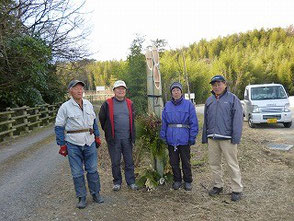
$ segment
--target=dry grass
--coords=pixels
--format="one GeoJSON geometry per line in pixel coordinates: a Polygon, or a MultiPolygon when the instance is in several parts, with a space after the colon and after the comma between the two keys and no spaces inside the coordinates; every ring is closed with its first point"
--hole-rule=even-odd
{"type": "Polygon", "coordinates": [[[172,190],[170,184],[164,185],[153,191],[140,190],[135,192],[129,190],[124,183],[122,190],[118,192],[112,192],[112,178],[107,148],[104,141],[99,153],[100,160],[99,167],[102,189],[102,194],[105,199],[105,203],[101,205],[94,204],[88,199],[89,206],[83,210],[76,210],[73,186],[68,166],[66,162],[55,181],[56,185],[49,190],[43,206],[36,211],[36,216],[28,218],[33,220],[53,220],[174,220],[293,220],[294,214],[294,189],[293,150],[286,153],[278,151],[268,150],[265,145],[272,140],[262,129],[249,129],[245,123],[244,128],[242,142],[239,146],[239,159],[244,186],[244,195],[242,200],[238,202],[231,202],[230,198],[229,177],[225,169],[225,190],[223,194],[214,198],[208,196],[207,189],[211,187],[211,177],[209,166],[207,162],[207,146],[201,144],[201,133],[199,134],[197,142],[192,148],[193,191],[187,192],[182,189],[176,191],[172,190]]]}

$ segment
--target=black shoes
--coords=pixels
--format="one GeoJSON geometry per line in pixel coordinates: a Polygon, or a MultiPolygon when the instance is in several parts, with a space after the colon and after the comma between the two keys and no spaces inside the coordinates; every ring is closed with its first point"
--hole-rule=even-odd
{"type": "Polygon", "coordinates": [[[92,197],[93,197],[93,201],[99,204],[104,203],[104,200],[103,199],[99,193],[95,194],[93,194],[92,197]]]}
{"type": "Polygon", "coordinates": [[[79,202],[78,202],[76,207],[80,209],[82,209],[86,207],[86,196],[82,197],[79,197],[79,202]]]}
{"type": "Polygon", "coordinates": [[[173,189],[176,190],[177,190],[183,186],[186,191],[191,191],[192,189],[192,183],[186,182],[184,183],[184,187],[182,183],[183,182],[175,181],[172,186],[173,189]]]}
{"type": "Polygon", "coordinates": [[[241,199],[242,193],[243,192],[232,192],[231,196],[231,200],[234,201],[239,201],[241,199]]]}
{"type": "MultiPolygon", "coordinates": [[[[87,205],[86,200],[86,196],[82,197],[79,197],[78,200],[79,200],[76,206],[76,207],[80,209],[84,209],[86,206],[87,205]]],[[[103,198],[101,197],[99,193],[98,194],[94,194],[92,195],[93,199],[94,202],[99,203],[99,204],[104,202],[103,198]]]]}
{"type": "MultiPolygon", "coordinates": [[[[214,188],[210,190],[209,193],[210,196],[215,196],[220,194],[223,190],[223,188],[213,187],[214,188]]],[[[232,192],[231,196],[231,200],[234,201],[239,201],[241,199],[242,193],[243,192],[232,192]]]]}
{"type": "Polygon", "coordinates": [[[174,190],[178,190],[182,185],[182,183],[178,181],[177,181],[173,183],[172,187],[174,190]]]}
{"type": "Polygon", "coordinates": [[[216,187],[212,187],[214,188],[210,190],[209,193],[210,196],[215,196],[220,194],[223,190],[222,186],[221,188],[216,187]]]}

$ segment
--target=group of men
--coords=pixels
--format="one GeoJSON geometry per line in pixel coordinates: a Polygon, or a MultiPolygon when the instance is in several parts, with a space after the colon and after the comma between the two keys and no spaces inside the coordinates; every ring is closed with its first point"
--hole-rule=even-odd
{"type": "MultiPolygon", "coordinates": [[[[100,179],[97,170],[97,150],[101,144],[100,134],[98,128],[97,118],[92,104],[87,100],[83,98],[84,87],[85,85],[82,81],[74,80],[68,84],[68,89],[71,99],[62,104],[57,115],[55,125],[55,130],[57,143],[60,147],[59,153],[64,156],[68,156],[76,194],[78,199],[77,208],[83,209],[87,206],[86,199],[87,192],[85,182],[84,171],[87,172],[86,176],[89,190],[94,202],[99,203],[103,203],[104,201],[100,194],[100,179]]],[[[99,119],[101,126],[104,131],[112,166],[113,184],[114,182],[113,190],[118,192],[121,188],[122,179],[121,170],[121,155],[123,155],[125,166],[125,178],[128,185],[132,190],[138,190],[135,183],[134,166],[132,155],[133,144],[135,140],[134,109],[132,101],[126,98],[126,93],[127,87],[124,81],[119,80],[114,83],[113,89],[115,96],[106,100],[100,108],[99,119]]]]}
{"type": "MultiPolygon", "coordinates": [[[[78,80],[73,80],[68,84],[68,89],[71,99],[62,104],[57,115],[55,125],[56,141],[60,147],[59,154],[68,157],[76,194],[78,199],[77,208],[82,209],[87,205],[86,197],[87,193],[86,189],[85,172],[89,191],[92,196],[93,202],[100,203],[105,202],[100,194],[100,178],[97,169],[98,162],[97,151],[101,142],[97,119],[93,106],[88,100],[83,99],[84,83],[78,80]]],[[[212,94],[205,103],[202,143],[208,143],[209,162],[213,175],[214,186],[209,192],[210,197],[222,193],[224,184],[222,179],[221,156],[225,157],[231,173],[232,201],[240,200],[243,188],[237,157],[237,145],[240,141],[242,130],[242,108],[239,99],[233,94],[227,90],[227,82],[223,76],[217,75],[212,78],[210,82],[212,86],[212,94]]],[[[121,156],[123,156],[125,167],[125,179],[128,186],[131,190],[139,189],[135,183],[134,166],[132,154],[135,141],[135,119],[133,102],[126,97],[127,86],[123,80],[117,80],[113,86],[114,96],[106,100],[102,105],[99,112],[99,121],[104,132],[112,167],[113,183],[113,191],[119,191],[122,185],[121,162],[121,156]]],[[[178,190],[182,185],[182,176],[180,168],[180,159],[182,162],[184,188],[188,191],[192,190],[192,176],[190,160],[190,146],[195,144],[195,140],[198,133],[198,121],[194,105],[190,101],[183,99],[183,91],[181,83],[175,82],[170,87],[172,99],[166,104],[162,114],[162,125],[160,133],[160,137],[168,146],[169,155],[174,177],[173,189],[178,190]]]]}

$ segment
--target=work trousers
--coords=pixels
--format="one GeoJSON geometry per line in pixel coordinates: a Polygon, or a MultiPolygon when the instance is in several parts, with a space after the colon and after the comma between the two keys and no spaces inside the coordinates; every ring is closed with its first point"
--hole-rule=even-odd
{"type": "Polygon", "coordinates": [[[68,157],[75,188],[77,198],[78,197],[82,197],[86,196],[86,187],[85,183],[84,170],[87,171],[87,180],[90,194],[96,194],[100,192],[100,179],[99,175],[97,171],[97,150],[94,141],[89,147],[88,145],[82,146],[75,145],[68,142],[65,144],[67,145],[68,157]]]}
{"type": "Polygon", "coordinates": [[[214,186],[220,188],[224,186],[223,177],[223,172],[221,163],[222,155],[223,155],[225,159],[229,169],[229,171],[231,178],[231,188],[233,192],[242,192],[243,188],[243,186],[241,182],[241,174],[238,162],[237,155],[237,144],[233,144],[232,145],[231,140],[216,140],[209,138],[208,141],[208,151],[209,161],[210,167],[212,171],[214,186]]]}
{"type": "Polygon", "coordinates": [[[122,181],[121,168],[121,155],[123,155],[123,159],[125,164],[124,172],[125,170],[125,178],[128,185],[135,184],[134,165],[132,153],[133,146],[130,139],[116,139],[109,142],[108,143],[108,149],[111,160],[112,167],[113,183],[121,185],[122,181]]]}
{"type": "Polygon", "coordinates": [[[177,146],[177,148],[173,147],[175,146],[168,145],[169,157],[169,158],[173,173],[173,178],[175,182],[182,182],[182,175],[180,167],[180,159],[182,164],[183,178],[185,182],[190,183],[193,181],[192,178],[191,166],[190,161],[191,156],[190,155],[190,147],[189,145],[177,146]]]}

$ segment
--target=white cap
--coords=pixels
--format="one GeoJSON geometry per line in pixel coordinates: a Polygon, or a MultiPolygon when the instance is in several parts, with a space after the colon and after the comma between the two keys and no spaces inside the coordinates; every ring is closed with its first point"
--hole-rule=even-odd
{"type": "Polygon", "coordinates": [[[126,83],[124,81],[120,80],[119,80],[115,82],[113,86],[113,91],[115,88],[122,87],[123,87],[127,89],[126,83]]]}

